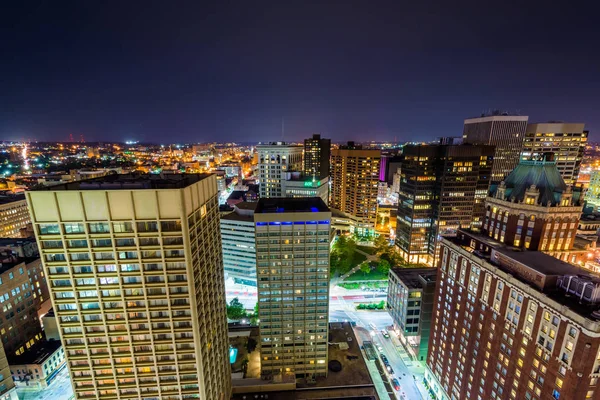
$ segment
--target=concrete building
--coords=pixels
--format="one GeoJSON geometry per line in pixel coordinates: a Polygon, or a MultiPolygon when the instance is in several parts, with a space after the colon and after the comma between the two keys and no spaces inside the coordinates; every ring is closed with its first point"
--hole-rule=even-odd
{"type": "Polygon", "coordinates": [[[17,387],[23,387],[41,389],[46,388],[54,379],[66,364],[64,350],[59,339],[51,341],[42,341],[38,343],[25,353],[19,356],[10,356],[9,361],[11,374],[17,387]]]}
{"type": "Polygon", "coordinates": [[[328,338],[330,230],[331,212],[320,198],[261,198],[255,211],[258,282],[258,298],[260,321],[260,332],[261,370],[264,377],[275,377],[285,375],[294,375],[298,378],[305,377],[309,379],[319,376],[326,376],[328,368],[327,348],[328,338]]]}
{"type": "Polygon", "coordinates": [[[466,144],[479,144],[495,146],[495,151],[493,168],[492,173],[492,183],[499,183],[509,174],[519,161],[521,151],[523,147],[528,118],[527,116],[520,116],[508,115],[495,112],[494,115],[482,116],[478,118],[473,118],[465,119],[463,131],[463,142],[466,144]]]}
{"type": "Polygon", "coordinates": [[[427,356],[431,321],[437,272],[436,268],[392,268],[389,273],[388,282],[387,307],[397,333],[403,345],[413,359],[424,363],[427,356]]]}
{"type": "Polygon", "coordinates": [[[292,171],[294,172],[286,172],[284,180],[281,181],[281,189],[282,197],[300,198],[307,197],[318,197],[322,199],[327,206],[329,199],[329,177],[317,178],[305,175],[303,173],[292,171]]]}
{"type": "Polygon", "coordinates": [[[332,150],[331,183],[331,194],[330,207],[340,212],[349,218],[352,223],[352,229],[356,231],[361,235],[374,232],[376,220],[378,187],[381,155],[380,150],[364,150],[350,141],[347,146],[332,150]]]}
{"type": "Polygon", "coordinates": [[[484,202],[488,192],[493,163],[494,147],[485,145],[420,145],[418,146],[405,146],[403,150],[403,161],[400,171],[400,177],[396,231],[396,243],[403,258],[408,262],[436,266],[439,250],[439,236],[454,235],[459,228],[472,228],[477,229],[482,226],[485,214],[484,202]]]}
{"type": "Polygon", "coordinates": [[[585,199],[587,203],[585,208],[590,208],[594,212],[600,212],[600,171],[594,171],[590,176],[590,180],[587,192],[586,191],[585,199]]]}
{"type": "Polygon", "coordinates": [[[18,400],[15,384],[11,375],[10,369],[6,355],[4,349],[0,344],[0,400],[18,400]]]}
{"type": "Polygon", "coordinates": [[[9,251],[17,257],[22,258],[39,258],[39,249],[34,237],[29,237],[27,238],[0,238],[0,252],[9,251]]]}
{"type": "Polygon", "coordinates": [[[584,204],[583,199],[584,193],[581,188],[567,185],[562,178],[552,154],[548,153],[539,161],[521,161],[510,175],[498,186],[493,186],[486,200],[486,217],[482,232],[496,240],[518,248],[544,251],[570,262],[569,253],[573,248],[578,224],[584,204]]]}
{"type": "Polygon", "coordinates": [[[548,123],[531,123],[527,125],[526,134],[521,157],[524,160],[541,158],[544,153],[550,152],[554,153],[558,169],[562,177],[566,184],[571,185],[575,184],[577,181],[585,147],[587,143],[588,131],[584,131],[585,125],[582,123],[572,123],[550,122],[548,123]]]}
{"type": "Polygon", "coordinates": [[[217,184],[214,174],[175,174],[165,177],[149,174],[126,174],[70,183],[27,192],[27,198],[38,241],[42,247],[44,263],[76,399],[169,398],[229,399],[231,392],[230,369],[228,359],[227,331],[223,263],[220,243],[217,184]]]}
{"type": "Polygon", "coordinates": [[[16,238],[21,237],[20,230],[27,227],[27,224],[31,223],[24,195],[12,195],[10,196],[0,196],[0,237],[9,238],[16,238]]]}
{"type": "Polygon", "coordinates": [[[302,154],[303,150],[302,146],[290,145],[283,142],[277,142],[271,144],[259,145],[256,147],[259,159],[258,164],[258,175],[260,183],[260,198],[279,197],[283,196],[281,183],[285,178],[286,171],[299,171],[303,168],[302,161],[302,154]]]}
{"type": "Polygon", "coordinates": [[[224,271],[226,279],[231,278],[237,283],[256,286],[256,261],[254,211],[258,203],[243,202],[234,205],[234,211],[221,217],[220,222],[220,229],[222,242],[224,271]]]}
{"type": "Polygon", "coordinates": [[[597,388],[600,369],[600,275],[584,274],[581,269],[537,251],[524,251],[504,245],[483,235],[460,231],[456,237],[442,239],[442,260],[438,274],[425,379],[437,400],[462,399],[484,400],[491,399],[600,399],[600,392],[597,388]]]}
{"type": "Polygon", "coordinates": [[[38,314],[39,310],[43,307],[48,307],[49,296],[47,283],[40,259],[28,259],[20,258],[9,252],[1,252],[0,257],[0,336],[5,353],[9,356],[24,354],[31,346],[44,338],[38,314]]]}
{"type": "Polygon", "coordinates": [[[304,140],[304,166],[303,170],[305,175],[309,177],[314,177],[319,180],[330,176],[330,169],[331,139],[321,138],[321,134],[315,134],[310,138],[304,140]]]}

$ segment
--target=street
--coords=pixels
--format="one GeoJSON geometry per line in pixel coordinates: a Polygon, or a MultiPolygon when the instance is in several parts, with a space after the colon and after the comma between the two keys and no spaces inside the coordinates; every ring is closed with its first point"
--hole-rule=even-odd
{"type": "Polygon", "coordinates": [[[17,389],[17,393],[19,400],[68,400],[72,399],[74,395],[67,367],[64,367],[57,375],[47,388],[40,391],[36,390],[24,390],[20,388],[17,389]]]}

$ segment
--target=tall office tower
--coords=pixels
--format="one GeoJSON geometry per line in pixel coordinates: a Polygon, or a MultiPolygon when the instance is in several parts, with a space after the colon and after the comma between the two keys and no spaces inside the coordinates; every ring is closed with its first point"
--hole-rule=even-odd
{"type": "Polygon", "coordinates": [[[539,252],[516,249],[501,244],[485,236],[460,231],[456,237],[442,239],[442,260],[438,273],[425,377],[437,400],[462,399],[484,400],[493,399],[600,399],[597,376],[600,371],[600,323],[598,318],[600,303],[600,276],[583,274],[581,269],[539,252]]]}
{"type": "Polygon", "coordinates": [[[516,166],[519,161],[524,141],[528,118],[527,116],[513,116],[496,113],[497,115],[484,116],[477,118],[465,119],[463,131],[463,142],[466,144],[482,144],[495,146],[494,164],[492,172],[492,184],[500,183],[512,170],[516,166]]]}
{"type": "Polygon", "coordinates": [[[560,173],[566,184],[576,184],[589,131],[584,131],[585,125],[582,123],[572,123],[550,122],[548,123],[533,123],[527,125],[526,134],[522,152],[522,159],[536,159],[541,157],[544,153],[551,152],[555,153],[555,159],[560,173]]]}
{"type": "Polygon", "coordinates": [[[281,181],[281,197],[320,197],[325,203],[327,205],[329,201],[329,177],[327,176],[320,179],[303,174],[299,172],[287,172],[285,175],[285,179],[281,181]]]}
{"type": "Polygon", "coordinates": [[[552,153],[546,153],[538,160],[521,161],[510,175],[499,186],[492,188],[486,202],[486,216],[483,232],[494,239],[512,246],[530,250],[548,251],[558,256],[561,251],[571,250],[575,241],[575,237],[584,202],[582,188],[566,185],[560,174],[552,153]]]}
{"type": "Polygon", "coordinates": [[[494,147],[484,145],[423,145],[421,146],[405,146],[403,152],[403,161],[400,171],[400,178],[396,235],[396,243],[404,259],[408,262],[436,266],[438,250],[438,240],[440,235],[454,235],[459,228],[471,228],[478,229],[482,225],[485,215],[485,199],[487,195],[493,163],[494,147]]]}
{"type": "Polygon", "coordinates": [[[11,372],[5,352],[2,346],[0,344],[0,400],[19,400],[16,391],[15,384],[11,375],[11,372]]]}
{"type": "Polygon", "coordinates": [[[2,321],[0,325],[0,336],[5,353],[9,357],[23,354],[36,343],[43,339],[43,333],[38,314],[44,304],[47,311],[50,307],[49,303],[43,304],[49,300],[48,287],[40,259],[31,259],[16,257],[12,253],[2,252],[0,256],[0,302],[2,321]]]}
{"type": "Polygon", "coordinates": [[[293,374],[298,377],[326,376],[328,366],[328,355],[327,351],[328,331],[330,228],[331,213],[322,200],[316,198],[282,198],[260,199],[255,211],[257,260],[258,266],[258,299],[260,320],[261,352],[261,369],[264,377],[293,374]]]}
{"type": "Polygon", "coordinates": [[[26,201],[24,196],[2,196],[0,199],[0,237],[9,237],[14,238],[21,237],[20,230],[25,227],[31,222],[26,201]]]}
{"type": "Polygon", "coordinates": [[[260,198],[278,197],[282,197],[281,181],[285,179],[285,173],[289,171],[300,171],[302,167],[302,146],[290,145],[283,142],[278,142],[265,145],[259,145],[256,147],[258,154],[258,173],[260,184],[260,198]]]}
{"type": "Polygon", "coordinates": [[[586,203],[586,208],[589,207],[596,213],[600,208],[600,171],[593,171],[590,176],[590,180],[588,189],[585,196],[586,203]]]}
{"type": "Polygon", "coordinates": [[[342,146],[338,149],[332,149],[331,188],[331,194],[330,207],[339,211],[350,219],[354,229],[360,234],[374,231],[377,214],[377,201],[381,155],[379,150],[364,150],[350,141],[347,146],[342,146]]]}
{"type": "Polygon", "coordinates": [[[229,399],[231,392],[223,266],[219,228],[217,183],[214,174],[178,174],[165,176],[146,174],[115,175],[43,188],[26,194],[37,238],[43,253],[43,262],[75,392],[76,399],[229,399]]]}
{"type": "Polygon", "coordinates": [[[220,221],[220,225],[223,253],[223,258],[225,277],[233,279],[237,283],[248,285],[256,286],[256,261],[255,238],[254,213],[256,206],[256,202],[242,202],[234,205],[234,211],[221,217],[220,221]]]}
{"type": "Polygon", "coordinates": [[[314,134],[312,138],[306,139],[304,141],[304,174],[307,176],[314,177],[321,179],[329,176],[330,172],[330,163],[331,143],[330,139],[321,138],[320,134],[314,134]]]}

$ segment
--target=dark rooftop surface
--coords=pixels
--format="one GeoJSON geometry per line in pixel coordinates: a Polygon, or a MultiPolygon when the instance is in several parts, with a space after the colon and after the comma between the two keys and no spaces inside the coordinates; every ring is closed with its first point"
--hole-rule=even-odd
{"type": "Polygon", "coordinates": [[[21,201],[25,200],[25,195],[23,194],[19,194],[17,195],[7,195],[9,196],[0,195],[0,205],[12,203],[12,202],[21,201]]]}
{"type": "Polygon", "coordinates": [[[36,238],[30,237],[32,238],[0,238],[0,247],[3,246],[18,244],[23,243],[29,243],[36,242],[36,238]]]}
{"type": "Polygon", "coordinates": [[[57,340],[44,340],[37,343],[29,349],[29,350],[18,356],[14,355],[7,355],[10,365],[39,364],[43,364],[55,351],[61,347],[61,341],[57,340]]]}
{"type": "Polygon", "coordinates": [[[307,197],[303,198],[262,198],[257,202],[257,206],[254,213],[282,213],[305,212],[328,212],[330,211],[321,198],[317,197],[307,197]]]}
{"type": "Polygon", "coordinates": [[[40,257],[21,257],[15,256],[12,260],[0,261],[0,274],[3,274],[9,271],[16,266],[20,265],[24,263],[29,264],[38,260],[40,260],[40,257]]]}
{"type": "Polygon", "coordinates": [[[35,191],[53,191],[76,190],[124,190],[147,189],[179,189],[184,188],[200,181],[212,174],[145,174],[131,173],[129,174],[114,174],[96,178],[81,181],[71,182],[45,187],[36,188],[35,191]]]}
{"type": "Polygon", "coordinates": [[[436,281],[437,272],[437,268],[403,268],[395,267],[390,270],[404,283],[407,288],[412,289],[416,289],[423,288],[423,280],[427,283],[432,283],[436,281]]]}

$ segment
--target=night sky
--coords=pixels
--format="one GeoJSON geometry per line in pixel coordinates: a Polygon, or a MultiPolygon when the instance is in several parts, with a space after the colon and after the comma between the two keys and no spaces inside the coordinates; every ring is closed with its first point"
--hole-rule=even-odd
{"type": "Polygon", "coordinates": [[[311,2],[273,1],[200,2],[129,0],[119,1],[5,1],[0,10],[0,140],[64,140],[84,134],[87,140],[139,140],[147,142],[258,141],[281,140],[281,119],[285,118],[285,141],[299,140],[318,131],[334,140],[426,140],[441,136],[460,136],[463,119],[496,108],[529,115],[532,122],[557,120],[586,123],[593,139],[600,139],[600,26],[591,3],[519,1],[490,2],[368,1],[311,2]]]}

